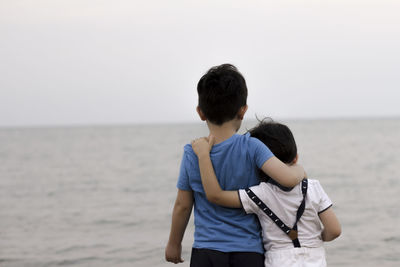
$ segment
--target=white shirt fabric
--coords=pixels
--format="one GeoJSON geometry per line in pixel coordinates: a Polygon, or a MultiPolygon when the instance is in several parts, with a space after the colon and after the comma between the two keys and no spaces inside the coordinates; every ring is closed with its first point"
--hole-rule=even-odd
{"type": "MultiPolygon", "coordinates": [[[[323,211],[332,206],[332,202],[324,191],[318,180],[308,179],[308,186],[305,209],[303,214],[298,223],[298,238],[302,248],[321,248],[323,243],[321,235],[323,229],[318,214],[323,211]]],[[[278,217],[284,223],[291,228],[296,220],[296,213],[302,201],[303,197],[301,190],[301,183],[294,187],[291,191],[287,192],[272,184],[263,182],[257,186],[249,187],[278,217]]],[[[257,215],[261,224],[263,235],[263,239],[264,247],[267,252],[272,252],[283,249],[294,249],[292,241],[249,197],[243,188],[239,193],[242,205],[246,213],[253,213],[257,215]]]]}
{"type": "Polygon", "coordinates": [[[294,247],[290,249],[284,249],[266,252],[265,257],[265,267],[326,267],[325,251],[323,247],[315,248],[300,247],[300,248],[294,247]]]}

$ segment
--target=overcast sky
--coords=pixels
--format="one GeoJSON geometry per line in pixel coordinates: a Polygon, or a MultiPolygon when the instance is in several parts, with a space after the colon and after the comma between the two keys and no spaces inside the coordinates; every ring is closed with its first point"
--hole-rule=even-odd
{"type": "Polygon", "coordinates": [[[211,66],[229,62],[237,66],[246,78],[249,91],[247,118],[252,119],[254,115],[281,118],[323,118],[400,116],[400,2],[383,0],[265,1],[175,0],[161,1],[81,0],[0,0],[0,126],[14,126],[180,122],[198,121],[195,109],[197,101],[196,86],[199,79],[211,66]]]}

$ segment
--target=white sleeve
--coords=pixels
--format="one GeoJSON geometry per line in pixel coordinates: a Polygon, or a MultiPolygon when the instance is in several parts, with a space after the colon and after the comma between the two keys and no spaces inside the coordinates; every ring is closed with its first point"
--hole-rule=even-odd
{"type": "MultiPolygon", "coordinates": [[[[245,189],[241,189],[237,192],[239,192],[239,197],[243,208],[247,214],[256,213],[254,214],[258,213],[259,209],[259,208],[254,202],[247,194],[245,189]]],[[[258,185],[250,188],[254,193],[255,194],[259,197],[260,187],[260,185],[258,185]]]]}
{"type": "Polygon", "coordinates": [[[319,198],[318,213],[320,213],[332,206],[332,202],[328,196],[325,192],[320,183],[316,179],[315,188],[315,189],[319,198]]]}

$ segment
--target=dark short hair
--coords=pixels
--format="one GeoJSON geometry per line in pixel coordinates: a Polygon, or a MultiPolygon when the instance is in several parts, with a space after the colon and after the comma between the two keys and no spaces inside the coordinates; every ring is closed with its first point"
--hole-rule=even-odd
{"type": "MultiPolygon", "coordinates": [[[[274,121],[270,118],[265,118],[259,122],[259,124],[253,128],[249,130],[250,135],[258,139],[266,145],[278,159],[285,163],[290,163],[296,158],[297,152],[297,148],[295,140],[293,135],[290,129],[285,125],[274,121]]],[[[260,170],[260,177],[266,179],[270,178],[260,170]]]]}
{"type": "Polygon", "coordinates": [[[202,76],[197,85],[198,99],[198,106],[208,120],[212,123],[220,125],[234,118],[241,107],[246,105],[247,95],[247,86],[244,78],[234,65],[228,64],[223,64],[211,68],[206,74],[202,76]]]}

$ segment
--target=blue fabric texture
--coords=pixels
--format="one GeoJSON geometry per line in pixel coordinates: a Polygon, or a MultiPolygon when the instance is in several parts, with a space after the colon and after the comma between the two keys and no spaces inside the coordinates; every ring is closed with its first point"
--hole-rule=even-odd
{"type": "MultiPolygon", "coordinates": [[[[194,218],[195,230],[193,247],[211,249],[226,252],[253,252],[264,253],[262,242],[260,225],[256,216],[246,214],[243,209],[236,209],[226,208],[210,203],[207,199],[201,181],[198,160],[190,144],[184,146],[184,152],[181,164],[179,177],[177,187],[182,190],[193,191],[194,199],[194,218]]],[[[235,134],[230,138],[214,146],[210,154],[214,169],[222,189],[227,190],[236,190],[250,187],[259,184],[257,171],[273,154],[262,142],[248,134],[242,135],[235,134]]]]}

